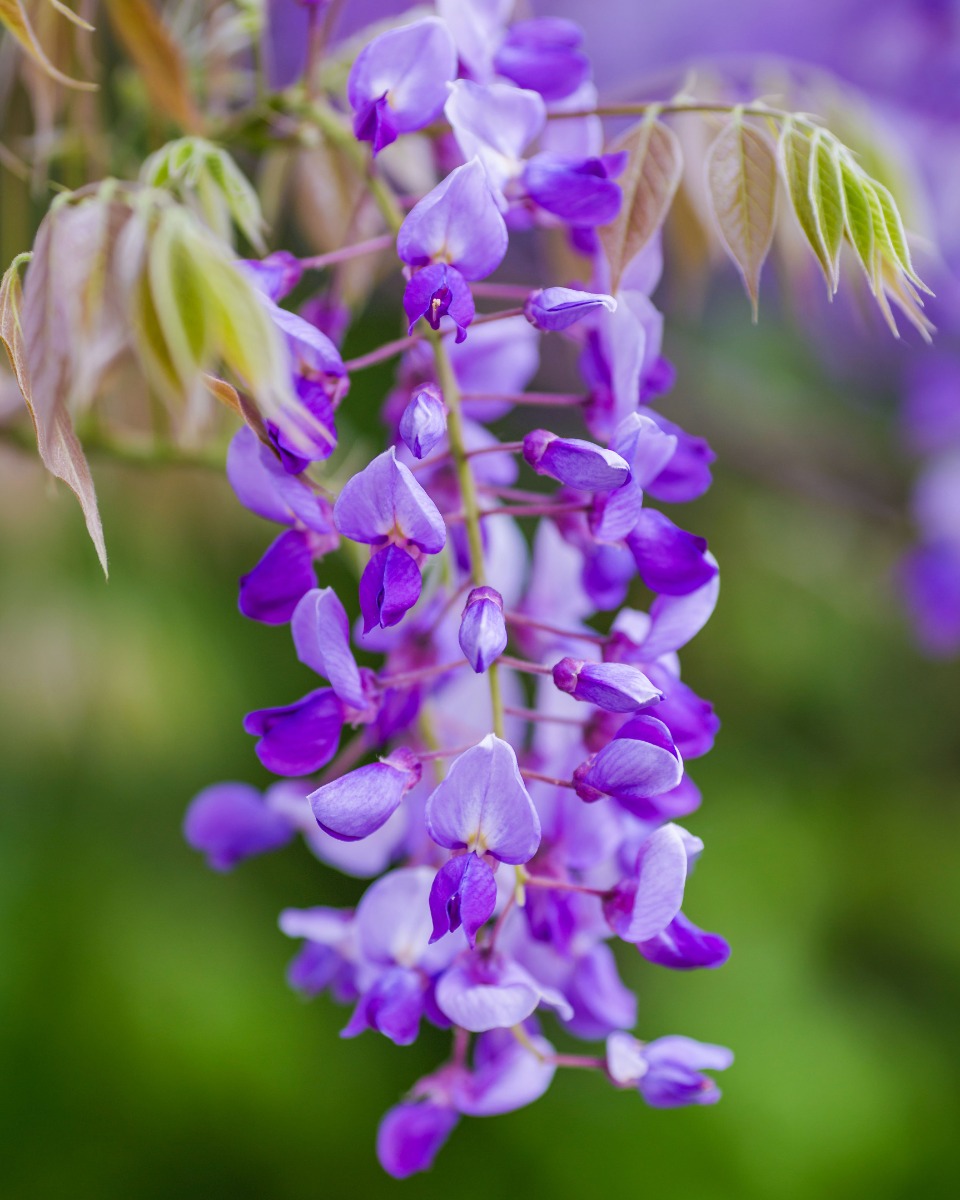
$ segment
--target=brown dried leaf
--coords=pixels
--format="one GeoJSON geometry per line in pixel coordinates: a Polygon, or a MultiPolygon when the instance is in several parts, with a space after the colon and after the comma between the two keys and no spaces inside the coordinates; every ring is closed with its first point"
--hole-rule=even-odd
{"type": "Polygon", "coordinates": [[[668,213],[683,172],[683,157],[679,140],[670,128],[657,119],[657,113],[653,112],[610,147],[612,152],[627,151],[629,155],[627,166],[619,180],[623,195],[620,211],[615,221],[598,231],[610,265],[611,290],[615,291],[625,266],[638,254],[661,227],[668,213]]]}
{"type": "MultiPolygon", "coordinates": [[[[0,21],[8,30],[25,51],[49,76],[65,86],[79,90],[91,91],[98,89],[95,83],[73,79],[59,70],[46,53],[31,22],[23,0],[0,0],[0,21]]],[[[87,24],[71,13],[74,23],[89,29],[87,24]]],[[[54,5],[59,11],[64,12],[63,5],[54,5]]]]}
{"type": "Polygon", "coordinates": [[[196,133],[201,129],[202,121],[190,92],[185,61],[180,48],[173,39],[150,0],[103,0],[112,25],[127,52],[136,65],[152,101],[182,128],[196,133]]]}
{"type": "Polygon", "coordinates": [[[775,151],[766,136],[755,127],[744,124],[740,116],[734,116],[715,140],[708,155],[707,166],[708,189],[721,238],[731,258],[740,271],[752,303],[754,321],[757,317],[759,280],[762,267],[771,246],[775,225],[777,182],[777,165],[775,151]]]}
{"type": "MultiPolygon", "coordinates": [[[[90,536],[93,541],[104,573],[108,573],[106,550],[93,482],[85,456],[74,431],[71,419],[61,395],[40,394],[34,390],[34,373],[30,363],[37,358],[36,349],[29,344],[27,333],[31,318],[21,287],[19,273],[22,258],[14,261],[0,284],[0,337],[6,349],[24,399],[33,420],[41,459],[50,472],[67,483],[79,500],[90,536]]],[[[31,291],[35,294],[45,289],[48,277],[43,259],[38,256],[30,270],[31,291]]],[[[47,353],[51,361],[60,359],[55,350],[48,346],[47,353]]]]}

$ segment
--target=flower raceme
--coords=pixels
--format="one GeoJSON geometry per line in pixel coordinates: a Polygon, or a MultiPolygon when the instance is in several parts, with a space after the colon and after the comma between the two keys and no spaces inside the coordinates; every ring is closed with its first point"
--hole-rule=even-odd
{"type": "MultiPolygon", "coordinates": [[[[382,250],[390,236],[301,262],[282,251],[243,265],[269,329],[285,349],[294,407],[243,428],[231,443],[227,474],[241,504],[283,530],[240,585],[240,610],[253,619],[290,628],[295,655],[318,679],[302,698],[249,712],[243,723],[274,782],[263,794],[242,782],[206,788],[189,807],[184,835],[220,871],[300,837],[319,860],[369,883],[353,909],[286,910],[280,929],[303,943],[289,970],[292,987],[353,1005],[344,1035],[373,1031],[406,1046],[426,1023],[452,1031],[451,1056],[384,1117],[376,1142],[381,1164],[397,1178],[427,1169],[461,1117],[507,1112],[539,1099],[560,1067],[591,1068],[656,1107],[712,1104],[720,1095],[711,1074],[731,1065],[729,1050],[675,1035],[636,1039],[637,1001],[619,975],[624,959],[678,971],[718,968],[730,954],[726,939],[695,924],[684,912],[702,842],[680,824],[702,801],[686,765],[710,750],[719,726],[711,705],[681,679],[678,653],[706,624],[718,600],[719,568],[704,539],[660,509],[700,498],[711,485],[712,450],[661,412],[675,372],[661,354],[662,318],[650,298],[661,273],[658,227],[671,197],[670,133],[653,113],[669,194],[637,198],[637,179],[649,180],[634,136],[605,154],[593,89],[578,27],[549,18],[511,23],[507,0],[437,0],[436,15],[399,23],[369,38],[350,65],[346,88],[355,143],[394,243],[408,338],[345,363],[326,329],[338,293],[294,313],[280,306],[307,269],[382,250]],[[384,443],[347,479],[325,464],[337,440],[333,418],[357,371],[397,358],[394,386],[383,403],[384,443]],[[485,281],[505,262],[515,234],[562,236],[582,256],[584,283],[542,278],[526,286],[485,281]],[[577,350],[580,376],[565,393],[529,392],[543,348],[562,342],[577,350]],[[391,166],[392,143],[415,134],[440,181],[408,199],[393,192],[396,179],[423,177],[391,166]],[[328,583],[326,557],[346,542],[367,556],[357,586],[338,595],[328,583]],[[596,1056],[557,1053],[553,1034],[606,1044],[596,1056]],[[508,442],[498,422],[556,406],[508,442]],[[519,307],[477,313],[478,301],[514,299],[519,307]]],[[[914,276],[894,229],[868,266],[908,311],[916,298],[914,276]]],[[[759,271],[726,228],[727,248],[752,288],[759,271]]],[[[726,139],[761,136],[736,109],[726,139]]],[[[841,154],[855,201],[864,179],[841,154]]],[[[528,250],[509,269],[548,260],[528,250]]],[[[783,137],[809,136],[795,121],[783,137]]]]}

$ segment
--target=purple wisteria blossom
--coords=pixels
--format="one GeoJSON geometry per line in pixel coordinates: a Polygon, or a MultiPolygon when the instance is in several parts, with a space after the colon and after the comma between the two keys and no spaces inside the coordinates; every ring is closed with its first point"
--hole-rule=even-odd
{"type": "MultiPolygon", "coordinates": [[[[659,506],[695,500],[710,486],[711,449],[658,411],[675,373],[661,354],[662,318],[649,298],[662,269],[658,237],[614,271],[597,232],[619,214],[626,154],[607,155],[582,35],[576,24],[544,17],[512,23],[509,0],[437,0],[436,14],[379,30],[360,45],[338,41],[336,77],[349,80],[334,108],[352,113],[357,155],[376,181],[371,191],[395,237],[408,342],[392,342],[345,363],[331,338],[347,321],[340,267],[389,243],[377,235],[301,262],[282,250],[243,265],[286,351],[295,410],[237,432],[229,450],[228,477],[243,506],[282,528],[240,586],[240,611],[266,624],[289,624],[295,656],[317,681],[299,700],[248,712],[243,724],[274,781],[263,793],[244,783],[219,784],[198,794],[184,822],[187,840],[219,870],[300,839],[319,862],[365,882],[356,907],[285,909],[280,930],[301,942],[287,975],[296,991],[352,1006],[344,1037],[372,1032],[409,1046],[426,1023],[451,1035],[451,1055],[400,1097],[381,1122],[376,1149],[385,1171],[400,1179],[428,1169],[461,1118],[510,1112],[540,1098],[563,1066],[593,1069],[659,1107],[713,1102],[720,1094],[704,1071],[725,1069],[730,1052],[677,1036],[644,1043],[631,1034],[643,1009],[620,974],[625,958],[647,971],[715,969],[730,955],[728,942],[686,916],[697,900],[690,872],[703,843],[675,821],[694,815],[703,798],[684,764],[710,751],[720,726],[712,707],[681,674],[678,653],[703,628],[718,601],[719,568],[704,539],[659,506]],[[373,449],[350,411],[366,367],[397,361],[381,410],[387,438],[373,449]],[[542,265],[554,260],[535,240],[543,230],[559,231],[586,259],[583,286],[562,286],[542,265]],[[527,390],[562,367],[564,343],[579,353],[580,378],[558,393],[527,390]],[[333,286],[292,313],[279,305],[317,269],[332,271],[333,286]],[[540,1029],[541,1020],[584,1042],[607,1042],[606,1054],[559,1054],[540,1029]],[[352,587],[323,559],[345,542],[352,587]],[[645,611],[622,607],[636,582],[652,593],[645,611]],[[341,404],[350,445],[335,457],[335,414],[341,404]],[[495,423],[508,416],[515,428],[508,442],[495,423]],[[527,408],[552,408],[534,423],[527,408]]],[[[328,76],[318,67],[307,84],[323,93],[328,76]]]]}
{"type": "Polygon", "coordinates": [[[374,154],[395,141],[398,135],[423,128],[440,114],[446,98],[446,83],[456,75],[456,52],[453,40],[445,24],[437,18],[427,18],[408,25],[385,31],[366,45],[355,61],[348,78],[347,95],[355,113],[354,130],[358,140],[371,142],[374,154]]]}

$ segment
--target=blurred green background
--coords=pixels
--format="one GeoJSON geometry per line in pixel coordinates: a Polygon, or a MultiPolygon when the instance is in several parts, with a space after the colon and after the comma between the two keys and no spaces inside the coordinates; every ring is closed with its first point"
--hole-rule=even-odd
{"type": "MultiPolygon", "coordinates": [[[[135,470],[98,459],[94,463],[112,568],[104,583],[74,502],[27,454],[0,446],[0,1104],[0,1194],[19,1200],[198,1197],[483,1196],[499,1191],[537,1196],[644,1195],[690,1200],[955,1197],[960,989],[959,667],[922,661],[911,648],[888,585],[905,532],[868,493],[877,477],[896,494],[887,405],[851,406],[818,374],[802,344],[772,324],[752,331],[741,300],[718,306],[707,326],[675,330],[680,386],[665,411],[713,440],[722,455],[713,492],[684,515],[687,526],[708,536],[724,570],[718,614],[685,655],[685,678],[715,702],[725,724],[712,755],[693,766],[706,803],[687,823],[708,845],[687,898],[691,918],[728,936],[735,953],[723,971],[675,975],[624,954],[625,977],[639,991],[641,1036],[680,1032],[735,1048],[718,1108],[661,1113],[583,1073],[561,1072],[544,1100],[515,1115],[463,1123],[429,1175],[398,1185],[381,1174],[372,1151],[378,1116],[446,1052],[447,1038],[432,1032],[405,1050],[370,1032],[352,1043],[337,1038],[347,1014],[325,1000],[304,1004],[286,988],[282,972],[294,948],[275,928],[282,906],[351,902],[363,887],[317,864],[300,845],[217,877],[180,840],[181,815],[195,790],[224,777],[266,782],[239,721],[248,708],[293,699],[311,684],[291,653],[288,631],[245,623],[235,609],[235,580],[263,552],[270,530],[238,507],[221,475],[195,469],[135,470]]],[[[376,405],[382,378],[355,385],[351,409],[376,405]]]]}

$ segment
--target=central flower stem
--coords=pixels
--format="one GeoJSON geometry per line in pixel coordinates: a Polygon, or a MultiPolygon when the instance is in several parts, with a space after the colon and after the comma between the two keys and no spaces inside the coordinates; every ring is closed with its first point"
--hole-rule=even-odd
{"type": "MultiPolygon", "coordinates": [[[[439,333],[431,331],[429,339],[433,349],[438,382],[448,410],[447,431],[451,454],[454,461],[462,502],[464,522],[470,552],[472,585],[476,587],[486,584],[480,510],[476,486],[464,438],[461,395],[459,386],[443,340],[439,333]]],[[[494,733],[499,737],[504,737],[504,721],[503,704],[497,663],[492,663],[487,671],[490,691],[494,733]]]]}

